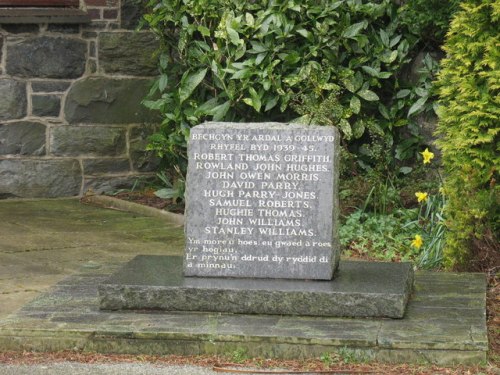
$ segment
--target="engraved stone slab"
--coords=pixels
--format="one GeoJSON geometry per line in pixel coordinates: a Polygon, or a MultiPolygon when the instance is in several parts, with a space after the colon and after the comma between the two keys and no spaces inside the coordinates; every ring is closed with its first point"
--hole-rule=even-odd
{"type": "Polygon", "coordinates": [[[147,310],[224,312],[235,313],[324,316],[367,317],[384,317],[399,318],[403,317],[412,287],[414,274],[411,263],[396,263],[343,261],[335,280],[288,280],[264,279],[183,277],[181,269],[182,258],[178,256],[153,256],[141,255],[136,257],[99,286],[100,308],[107,310],[147,310]]]}
{"type": "Polygon", "coordinates": [[[191,131],[188,147],[189,160],[186,197],[186,247],[184,270],[186,276],[238,277],[330,280],[338,264],[340,254],[338,240],[338,173],[339,135],[336,128],[274,123],[207,123],[194,127],[191,131]]]}

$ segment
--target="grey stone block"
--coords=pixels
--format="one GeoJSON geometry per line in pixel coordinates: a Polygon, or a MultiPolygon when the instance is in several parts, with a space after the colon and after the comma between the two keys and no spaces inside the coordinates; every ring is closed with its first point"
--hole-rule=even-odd
{"type": "Polygon", "coordinates": [[[125,29],[132,29],[130,30],[136,29],[143,14],[140,1],[134,0],[122,0],[121,4],[120,19],[121,27],[125,29]]]}
{"type": "Polygon", "coordinates": [[[42,116],[53,117],[57,117],[60,115],[61,105],[61,97],[57,95],[32,95],[32,115],[37,116],[44,117],[42,116]]]}
{"type": "Polygon", "coordinates": [[[67,81],[32,81],[31,86],[33,91],[36,92],[62,92],[66,91],[69,87],[71,83],[67,81]]]}
{"type": "Polygon", "coordinates": [[[95,193],[99,194],[104,193],[114,193],[120,190],[129,190],[133,187],[140,189],[143,187],[148,180],[148,178],[144,176],[135,176],[132,175],[128,176],[115,176],[111,177],[107,176],[90,177],[86,176],[84,184],[84,192],[90,189],[95,193]]]}
{"type": "Polygon", "coordinates": [[[100,305],[101,309],[116,310],[129,310],[206,311],[236,313],[294,315],[363,317],[383,317],[402,318],[413,286],[413,269],[410,263],[353,262],[347,261],[342,262],[335,280],[321,281],[234,278],[216,278],[186,277],[182,275],[182,258],[178,256],[149,256],[143,255],[137,257],[99,286],[100,305]]]}
{"type": "Polygon", "coordinates": [[[99,51],[98,55],[100,68],[109,74],[119,74],[141,76],[154,76],[158,74],[157,63],[153,56],[159,46],[159,42],[153,33],[147,32],[104,32],[99,34],[99,51]]]}
{"type": "Polygon", "coordinates": [[[113,173],[128,172],[130,169],[130,164],[129,160],[125,158],[121,158],[107,159],[100,158],[98,159],[87,159],[83,160],[84,175],[91,175],[113,173]]]}
{"type": "Polygon", "coordinates": [[[35,34],[39,32],[39,25],[35,24],[1,24],[2,27],[6,32],[14,34],[20,34],[24,33],[35,34]]]}
{"type": "Polygon", "coordinates": [[[67,196],[75,196],[79,194],[82,180],[80,164],[77,160],[31,160],[7,159],[5,160],[0,160],[0,196],[9,197],[42,197],[51,198],[67,196]]]}
{"type": "Polygon", "coordinates": [[[153,122],[160,119],[158,114],[147,109],[140,104],[149,91],[152,81],[147,79],[114,79],[97,77],[81,79],[73,84],[67,95],[64,111],[66,119],[69,123],[101,123],[108,124],[153,122]]]}
{"type": "Polygon", "coordinates": [[[107,156],[118,156],[123,155],[126,151],[126,129],[122,127],[79,126],[61,126],[52,128],[50,137],[51,143],[51,154],[58,156],[71,156],[84,155],[107,156]]]}
{"type": "Polygon", "coordinates": [[[45,154],[46,126],[37,122],[19,121],[21,122],[13,122],[6,124],[0,124],[0,155],[6,155],[10,154],[17,155],[26,155],[39,156],[45,154]]]}
{"type": "Polygon", "coordinates": [[[186,197],[186,248],[184,272],[186,276],[246,277],[331,280],[340,258],[340,246],[338,240],[338,179],[339,133],[334,127],[327,127],[272,123],[208,123],[194,127],[191,131],[188,150],[189,160],[186,197]]]}
{"type": "Polygon", "coordinates": [[[42,36],[31,38],[7,45],[6,70],[8,74],[21,77],[54,78],[77,78],[84,74],[87,48],[87,43],[81,40],[70,38],[42,36]]]}
{"type": "Polygon", "coordinates": [[[160,163],[160,159],[151,152],[145,151],[148,144],[148,138],[155,131],[155,127],[151,126],[141,126],[139,127],[133,127],[130,132],[129,149],[130,156],[132,163],[134,169],[141,172],[149,172],[156,171],[160,163]]]}
{"type": "Polygon", "coordinates": [[[76,24],[49,24],[47,27],[47,31],[51,32],[67,34],[78,34],[80,31],[80,25],[76,24]]]}
{"type": "Polygon", "coordinates": [[[4,78],[0,80],[0,120],[11,119],[18,119],[26,116],[27,102],[26,83],[17,80],[6,78],[4,78]]]}

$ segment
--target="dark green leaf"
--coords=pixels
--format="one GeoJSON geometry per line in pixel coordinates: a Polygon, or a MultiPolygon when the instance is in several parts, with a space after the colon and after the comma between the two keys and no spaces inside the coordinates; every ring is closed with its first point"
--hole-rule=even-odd
{"type": "Polygon", "coordinates": [[[421,97],[423,98],[419,98],[410,108],[407,115],[409,117],[415,113],[419,112],[422,109],[426,102],[428,98],[429,97],[421,97]]]}
{"type": "Polygon", "coordinates": [[[364,134],[365,130],[365,126],[363,121],[357,121],[353,124],[352,129],[352,134],[354,138],[354,139],[358,139],[364,134]]]}
{"type": "Polygon", "coordinates": [[[235,45],[237,46],[240,45],[240,40],[239,35],[237,31],[228,26],[226,29],[227,29],[227,33],[229,37],[230,42],[235,45]]]}
{"type": "Polygon", "coordinates": [[[235,72],[231,77],[231,79],[244,79],[249,77],[252,75],[252,71],[250,69],[246,68],[245,68],[235,72]]]}
{"type": "Polygon", "coordinates": [[[210,34],[210,30],[206,27],[202,25],[199,25],[197,28],[200,33],[204,36],[208,36],[209,38],[210,34]]]}
{"type": "Polygon", "coordinates": [[[161,75],[159,79],[158,84],[159,89],[161,92],[165,91],[166,86],[167,88],[168,82],[168,76],[166,75],[161,75]]]}
{"type": "Polygon", "coordinates": [[[362,66],[361,68],[367,73],[372,76],[374,77],[378,77],[379,75],[379,70],[373,68],[369,66],[362,66]]]}
{"type": "Polygon", "coordinates": [[[396,95],[396,98],[400,99],[405,97],[409,95],[411,91],[408,89],[401,89],[403,90],[398,91],[396,95]]]}
{"type": "Polygon", "coordinates": [[[405,166],[406,167],[401,167],[399,170],[399,172],[405,175],[406,175],[412,172],[413,170],[413,168],[405,166]]]}
{"type": "Polygon", "coordinates": [[[207,114],[212,115],[213,115],[213,119],[214,121],[218,121],[222,120],[228,111],[230,107],[230,101],[226,101],[226,102],[220,105],[215,107],[207,114]]]}
{"type": "Polygon", "coordinates": [[[367,21],[361,21],[363,22],[356,23],[352,25],[351,25],[343,31],[342,36],[348,38],[353,38],[358,35],[361,30],[366,27],[367,23],[367,21]]]}
{"type": "Polygon", "coordinates": [[[273,96],[270,100],[267,101],[264,111],[266,112],[270,110],[275,107],[279,100],[279,96],[275,95],[277,96],[273,96]]]}
{"type": "Polygon", "coordinates": [[[380,35],[381,40],[384,45],[384,46],[389,47],[390,42],[389,41],[389,37],[386,31],[382,29],[381,29],[379,33],[380,35]]]}
{"type": "Polygon", "coordinates": [[[359,114],[361,106],[361,102],[359,98],[358,97],[354,95],[351,99],[350,102],[350,107],[355,114],[359,114]]]}
{"type": "Polygon", "coordinates": [[[186,100],[203,80],[207,71],[207,67],[195,73],[192,73],[186,72],[183,76],[181,80],[181,85],[179,89],[179,99],[181,103],[186,100]]]}
{"type": "Polygon", "coordinates": [[[375,101],[379,100],[379,99],[378,95],[374,92],[368,89],[364,89],[357,92],[357,94],[362,98],[368,101],[375,101]]]}
{"type": "Polygon", "coordinates": [[[379,108],[378,106],[379,111],[385,119],[390,120],[391,118],[391,117],[386,107],[381,103],[379,103],[379,108]]]}

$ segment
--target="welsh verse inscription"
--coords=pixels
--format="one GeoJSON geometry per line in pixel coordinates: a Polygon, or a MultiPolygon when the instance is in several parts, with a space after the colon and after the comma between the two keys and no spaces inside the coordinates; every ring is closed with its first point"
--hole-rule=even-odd
{"type": "Polygon", "coordinates": [[[186,245],[184,272],[186,276],[214,276],[305,279],[331,279],[339,257],[337,234],[337,217],[338,203],[337,194],[338,132],[332,127],[303,126],[271,123],[255,124],[208,123],[192,128],[188,147],[189,161],[187,181],[186,234],[186,245]]]}

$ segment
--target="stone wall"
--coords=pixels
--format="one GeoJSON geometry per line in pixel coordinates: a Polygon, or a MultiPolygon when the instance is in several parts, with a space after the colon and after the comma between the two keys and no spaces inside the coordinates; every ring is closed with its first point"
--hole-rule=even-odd
{"type": "Polygon", "coordinates": [[[151,177],[158,162],[144,152],[148,137],[158,120],[155,115],[145,109],[140,103],[147,93],[157,70],[152,56],[157,47],[157,40],[147,31],[134,32],[138,18],[138,10],[133,4],[133,0],[86,0],[82,7],[93,19],[87,24],[44,24],[40,23],[20,24],[0,24],[0,198],[13,197],[55,197],[80,195],[90,188],[99,193],[132,186],[136,180],[151,177]]]}

